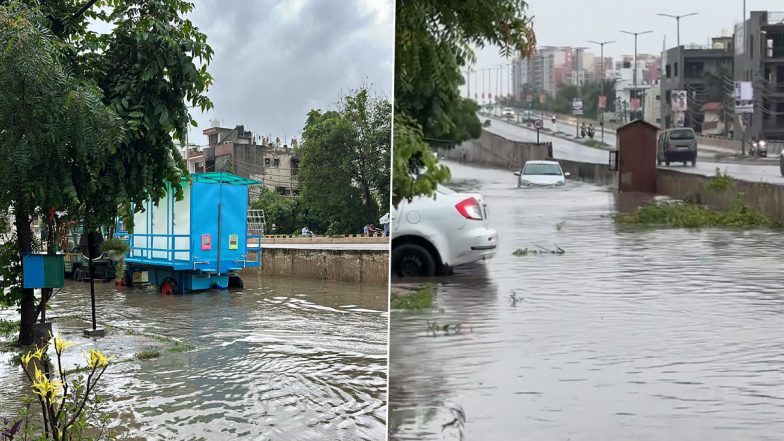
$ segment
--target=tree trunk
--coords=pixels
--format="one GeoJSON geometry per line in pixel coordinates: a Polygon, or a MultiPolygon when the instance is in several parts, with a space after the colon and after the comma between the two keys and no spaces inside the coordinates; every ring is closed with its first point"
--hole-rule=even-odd
{"type": "MultiPolygon", "coordinates": [[[[22,346],[31,345],[34,341],[34,330],[36,314],[34,289],[24,289],[20,305],[21,314],[20,321],[20,330],[18,340],[18,344],[22,346]]],[[[31,253],[32,248],[32,231],[29,218],[25,210],[16,208],[15,211],[15,222],[18,247],[21,254],[31,253]]]]}

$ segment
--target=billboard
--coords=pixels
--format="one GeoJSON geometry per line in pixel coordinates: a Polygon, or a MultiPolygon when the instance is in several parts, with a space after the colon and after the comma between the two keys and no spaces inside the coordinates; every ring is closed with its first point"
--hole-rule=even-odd
{"type": "Polygon", "coordinates": [[[636,112],[640,110],[640,99],[638,98],[632,98],[631,101],[631,110],[632,112],[636,112]]]}
{"type": "Polygon", "coordinates": [[[671,109],[672,113],[685,112],[688,110],[688,96],[686,90],[673,90],[671,94],[671,109]]]}
{"type": "Polygon", "coordinates": [[[583,108],[582,99],[579,97],[574,97],[572,103],[572,111],[574,115],[583,115],[583,108]]]}
{"type": "Polygon", "coordinates": [[[745,22],[735,25],[735,40],[734,44],[735,48],[735,54],[738,55],[743,54],[745,50],[744,40],[745,36],[745,22]]]}
{"type": "Polygon", "coordinates": [[[753,113],[754,109],[753,92],[752,83],[748,81],[734,81],[735,113],[753,113]]]}
{"type": "Polygon", "coordinates": [[[602,110],[606,109],[606,96],[602,95],[598,97],[598,107],[601,111],[602,110]]]}

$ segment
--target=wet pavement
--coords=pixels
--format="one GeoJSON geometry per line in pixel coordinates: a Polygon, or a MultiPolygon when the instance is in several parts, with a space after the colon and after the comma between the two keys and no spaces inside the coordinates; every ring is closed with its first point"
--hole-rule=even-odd
{"type": "MultiPolygon", "coordinates": [[[[239,291],[219,291],[164,297],[152,290],[115,288],[113,284],[97,284],[98,320],[120,328],[110,329],[107,337],[95,341],[95,347],[120,356],[145,344],[134,340],[148,335],[159,336],[152,341],[173,340],[192,350],[179,353],[161,349],[161,357],[146,361],[131,360],[110,365],[98,390],[109,395],[113,426],[122,439],[202,439],[305,440],[321,439],[380,440],[386,433],[387,286],[245,276],[246,289],[239,291]]],[[[66,281],[66,288],[54,298],[49,316],[54,318],[54,330],[81,343],[70,351],[78,355],[91,343],[78,336],[84,324],[77,316],[89,319],[89,284],[66,281]]],[[[13,414],[16,395],[24,389],[23,373],[9,363],[10,353],[0,356],[0,381],[4,392],[0,402],[0,416],[13,414]]],[[[0,318],[13,318],[14,311],[0,311],[0,318]]]]}
{"type": "Polygon", "coordinates": [[[648,229],[616,226],[607,215],[621,206],[632,210],[640,201],[639,196],[619,199],[611,191],[586,183],[570,181],[564,189],[517,189],[513,173],[450,163],[455,189],[480,191],[486,198],[491,223],[499,231],[499,252],[492,261],[458,268],[452,277],[431,280],[435,288],[434,311],[426,313],[393,312],[391,317],[390,378],[390,440],[439,440],[457,433],[441,427],[453,419],[448,402],[465,409],[465,440],[570,440],[575,441],[692,439],[721,440],[781,440],[784,428],[784,263],[781,259],[784,234],[762,230],[710,230],[648,229]],[[554,247],[554,242],[567,252],[562,255],[511,255],[516,248],[554,247]],[[462,323],[460,333],[429,332],[427,322],[462,323]],[[511,301],[512,289],[520,300],[511,301]]]}
{"type": "MultiPolygon", "coordinates": [[[[765,182],[784,185],[784,181],[777,161],[773,161],[770,165],[742,164],[719,162],[705,155],[705,159],[699,159],[696,167],[675,165],[670,167],[660,167],[707,176],[715,175],[717,167],[723,172],[736,178],[753,182],[765,182]]],[[[540,142],[553,142],[553,153],[556,158],[598,164],[608,164],[608,154],[606,150],[586,146],[578,142],[570,141],[540,132],[540,142]]],[[[487,130],[511,140],[527,142],[536,142],[536,131],[503,121],[496,118],[491,118],[491,126],[487,130]]],[[[574,126],[558,123],[559,129],[569,134],[574,130],[574,126]]],[[[615,135],[605,132],[605,143],[615,145],[615,135]]],[[[485,116],[480,116],[481,121],[489,118],[485,116]]],[[[552,126],[548,121],[547,126],[552,126]]]]}

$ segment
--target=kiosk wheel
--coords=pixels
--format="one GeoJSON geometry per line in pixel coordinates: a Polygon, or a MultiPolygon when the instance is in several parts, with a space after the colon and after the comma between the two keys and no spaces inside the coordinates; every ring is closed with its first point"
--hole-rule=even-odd
{"type": "Polygon", "coordinates": [[[160,291],[163,296],[167,296],[179,294],[179,289],[177,284],[174,280],[170,279],[166,279],[160,286],[160,291]]]}

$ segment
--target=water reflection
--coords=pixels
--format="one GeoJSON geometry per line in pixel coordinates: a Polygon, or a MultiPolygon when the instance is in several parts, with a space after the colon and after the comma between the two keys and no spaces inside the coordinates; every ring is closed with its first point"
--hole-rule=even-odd
{"type": "MultiPolygon", "coordinates": [[[[246,277],[246,290],[233,292],[218,291],[164,298],[152,290],[117,290],[111,285],[97,285],[98,320],[123,328],[170,337],[196,348],[185,353],[166,353],[157,359],[116,364],[106,372],[103,391],[110,395],[114,426],[124,438],[153,439],[239,439],[284,440],[337,439],[377,440],[384,438],[386,422],[387,287],[382,286],[271,278],[246,277]]],[[[50,316],[89,316],[89,296],[86,284],[70,283],[55,299],[50,316]]],[[[7,363],[0,365],[0,380],[6,389],[23,389],[21,373],[7,363]]],[[[109,336],[95,344],[108,349],[127,338],[118,330],[110,330],[109,336]]],[[[0,400],[0,414],[9,414],[19,397],[0,400]]],[[[55,329],[78,337],[80,323],[70,330],[55,319],[55,329]]]]}
{"type": "Polygon", "coordinates": [[[426,314],[394,313],[391,321],[390,408],[390,436],[396,440],[441,440],[440,426],[451,419],[444,402],[460,403],[467,411],[466,439],[591,440],[621,439],[660,440],[665,438],[727,440],[779,440],[784,432],[784,295],[781,290],[783,236],[776,231],[662,230],[616,227],[608,214],[616,209],[616,197],[604,189],[571,180],[566,189],[517,189],[512,173],[450,164],[459,186],[482,193],[487,198],[493,224],[499,231],[499,255],[491,262],[460,269],[456,277],[438,280],[435,311],[426,314]],[[472,331],[450,336],[431,336],[426,331],[426,320],[461,321],[472,324],[472,331]],[[566,255],[511,256],[514,248],[551,247],[554,242],[566,250],[566,255]],[[514,288],[523,299],[514,306],[508,296],[514,288]]]}

